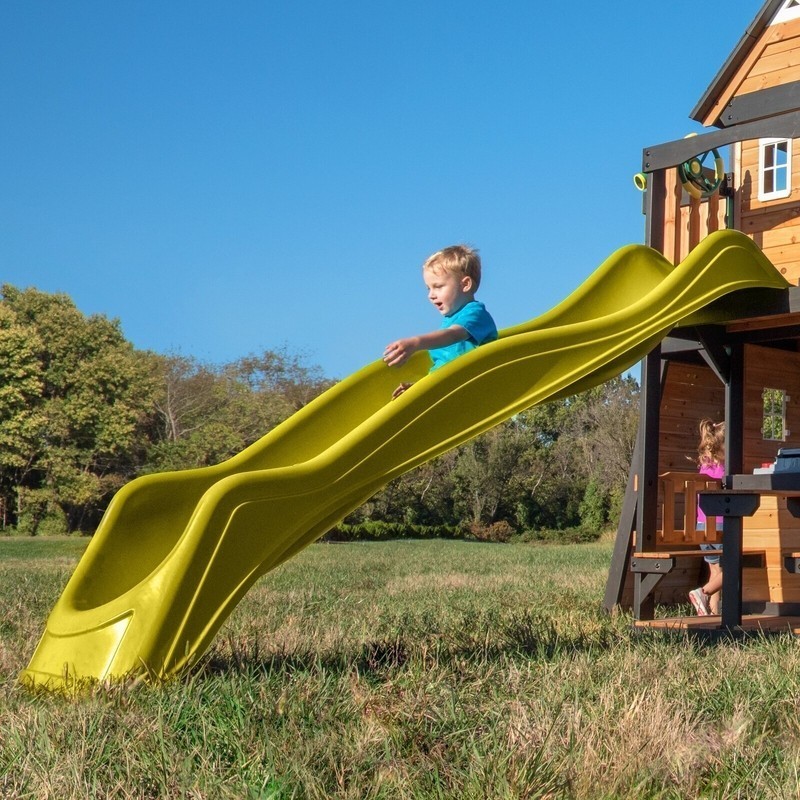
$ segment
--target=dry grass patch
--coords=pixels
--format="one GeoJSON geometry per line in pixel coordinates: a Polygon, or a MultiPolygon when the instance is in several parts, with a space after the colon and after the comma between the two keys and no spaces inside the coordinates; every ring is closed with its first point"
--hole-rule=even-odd
{"type": "Polygon", "coordinates": [[[4,798],[238,798],[326,798],[476,798],[585,798],[795,798],[800,770],[800,648],[789,636],[705,646],[679,636],[633,635],[629,617],[608,617],[599,609],[612,543],[563,547],[419,541],[313,546],[259,582],[231,616],[202,663],[191,674],[156,687],[134,682],[96,687],[76,697],[27,693],[15,682],[67,577],[62,565],[42,557],[41,543],[27,570],[17,565],[0,584],[0,601],[14,616],[0,627],[0,795],[4,798]]]}

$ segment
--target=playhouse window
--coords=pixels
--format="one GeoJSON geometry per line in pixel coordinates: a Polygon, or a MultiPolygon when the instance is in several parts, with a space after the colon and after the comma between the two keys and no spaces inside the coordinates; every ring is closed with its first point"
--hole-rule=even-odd
{"type": "Polygon", "coordinates": [[[800,17],[800,0],[786,0],[786,1],[774,17],[771,24],[776,24],[800,17]]]}
{"type": "Polygon", "coordinates": [[[759,200],[768,200],[788,197],[791,193],[791,140],[785,139],[760,139],[759,200]]]}
{"type": "Polygon", "coordinates": [[[785,421],[787,396],[785,390],[770,388],[765,388],[762,393],[763,405],[762,436],[763,440],[778,441],[785,441],[786,435],[786,426],[785,421]]]}

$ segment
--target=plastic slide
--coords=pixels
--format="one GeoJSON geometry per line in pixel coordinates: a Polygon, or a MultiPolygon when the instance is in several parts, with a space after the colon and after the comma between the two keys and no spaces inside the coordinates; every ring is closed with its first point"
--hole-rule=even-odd
{"type": "Polygon", "coordinates": [[[462,443],[534,404],[576,393],[611,378],[635,364],[677,324],[719,323],[735,315],[723,301],[737,291],[762,287],[784,290],[788,284],[749,238],[731,230],[710,235],[676,268],[652,249],[633,244],[614,253],[572,295],[540,318],[502,331],[500,337],[428,376],[429,357],[420,352],[398,369],[375,362],[340,382],[247,449],[222,464],[200,469],[150,475],[133,480],[114,496],[96,533],[48,619],[45,632],[21,680],[25,683],[59,688],[91,679],[101,680],[135,676],[161,680],[195,664],[233,608],[258,578],[309,545],[394,477],[462,443]],[[389,398],[400,380],[415,384],[396,401],[389,398]]]}

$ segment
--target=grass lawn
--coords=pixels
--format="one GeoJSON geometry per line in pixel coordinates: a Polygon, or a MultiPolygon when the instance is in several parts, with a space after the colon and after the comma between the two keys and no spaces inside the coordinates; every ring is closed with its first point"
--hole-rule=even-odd
{"type": "Polygon", "coordinates": [[[81,539],[0,539],[0,797],[5,798],[387,798],[637,798],[797,798],[800,788],[800,642],[789,636],[705,645],[679,635],[633,634],[627,615],[607,616],[600,608],[612,546],[610,542],[569,546],[421,541],[314,545],[260,581],[231,616],[202,663],[189,674],[157,687],[135,682],[97,687],[78,697],[26,692],[15,680],[33,651],[47,615],[87,542],[81,539]]]}

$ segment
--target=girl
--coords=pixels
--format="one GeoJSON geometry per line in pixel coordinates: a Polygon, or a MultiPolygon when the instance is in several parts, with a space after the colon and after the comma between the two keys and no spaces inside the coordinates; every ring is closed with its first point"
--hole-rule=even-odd
{"type": "MultiPolygon", "coordinates": [[[[724,458],[724,437],[725,433],[724,422],[716,423],[709,419],[704,419],[699,423],[700,439],[698,450],[698,472],[713,479],[720,479],[725,475],[724,458]]],[[[712,613],[710,597],[718,593],[722,586],[722,570],[720,564],[720,556],[715,554],[704,556],[710,572],[708,580],[704,585],[689,592],[689,598],[698,615],[708,615],[712,613]]],[[[696,530],[706,530],[706,516],[698,505],[696,530]]],[[[721,544],[700,544],[701,549],[708,550],[721,549],[721,544]]]]}

